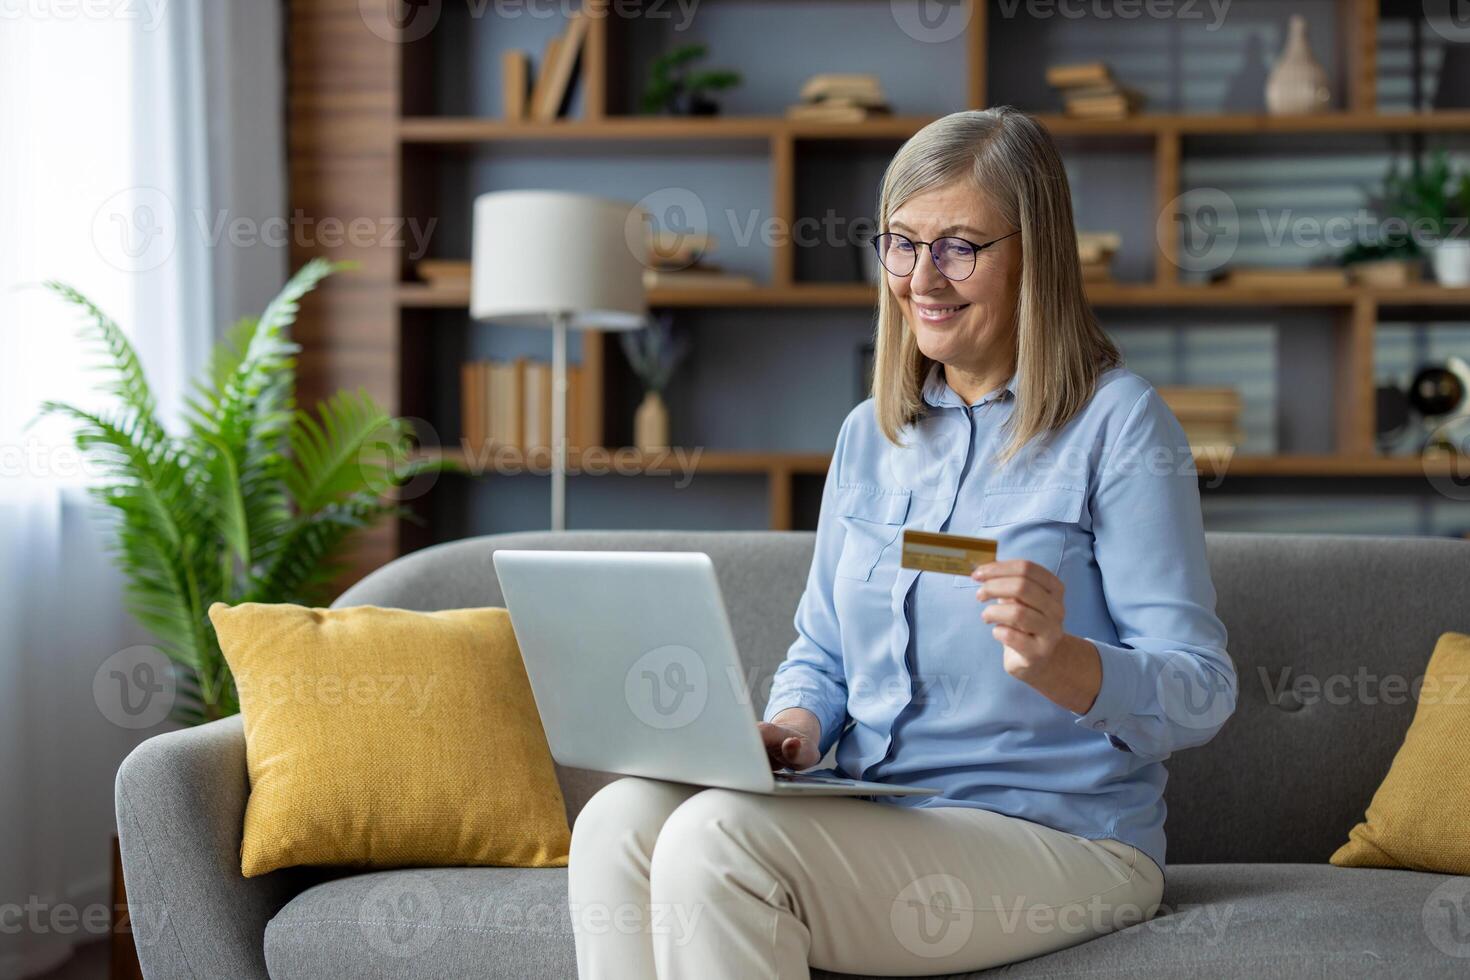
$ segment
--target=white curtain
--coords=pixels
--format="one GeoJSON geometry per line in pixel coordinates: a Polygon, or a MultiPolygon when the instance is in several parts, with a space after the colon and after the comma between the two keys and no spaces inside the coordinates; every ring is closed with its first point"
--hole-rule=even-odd
{"type": "Polygon", "coordinates": [[[61,962],[78,943],[107,938],[114,775],[118,763],[137,742],[168,727],[141,712],[130,669],[149,639],[122,609],[122,582],[108,555],[105,515],[85,494],[94,475],[70,447],[68,427],[57,418],[30,424],[46,398],[99,408],[108,403],[92,390],[94,353],[77,339],[78,314],[38,283],[55,278],[78,288],[120,323],[140,352],[167,425],[176,426],[182,397],[223,325],[263,305],[285,279],[286,250],[249,238],[216,238],[213,230],[241,218],[248,228],[285,213],[282,17],[278,1],[153,0],[137,4],[18,4],[0,11],[0,516],[0,977],[26,977],[61,962]]]}

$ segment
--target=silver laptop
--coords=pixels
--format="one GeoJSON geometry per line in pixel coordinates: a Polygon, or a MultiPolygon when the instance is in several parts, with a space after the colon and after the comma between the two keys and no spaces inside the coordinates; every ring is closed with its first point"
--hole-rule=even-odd
{"type": "Polygon", "coordinates": [[[492,557],[551,751],[557,762],[568,766],[755,793],[858,796],[934,795],[938,789],[844,779],[840,774],[772,772],[756,723],[764,706],[752,702],[758,677],[741,664],[711,559],[701,552],[501,550],[492,557]]]}

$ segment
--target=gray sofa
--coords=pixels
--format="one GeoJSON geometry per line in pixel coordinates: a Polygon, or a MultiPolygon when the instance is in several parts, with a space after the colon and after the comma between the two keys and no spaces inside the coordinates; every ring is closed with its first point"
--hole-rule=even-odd
{"type": "MultiPolygon", "coordinates": [[[[1332,866],[1326,861],[1361,817],[1412,719],[1415,701],[1402,695],[1403,683],[1421,675],[1440,632],[1470,629],[1470,543],[1446,539],[1209,534],[1208,543],[1219,607],[1241,682],[1238,711],[1213,742],[1168,760],[1168,880],[1159,917],[1072,948],[973,976],[1056,977],[1470,977],[1470,877],[1332,866]]],[[[382,978],[575,977],[575,958],[562,869],[432,869],[356,874],[295,868],[248,881],[240,876],[238,852],[247,787],[242,730],[237,718],[152,738],[128,757],[117,775],[116,804],[126,882],[140,957],[148,980],[199,978],[311,980],[382,978]]],[[[703,550],[714,560],[742,654],[766,684],[793,637],[792,619],[812,555],[811,532],[591,532],[501,534],[434,547],[397,560],[350,589],[335,605],[374,604],[424,610],[502,604],[490,556],[496,548],[703,550]]],[[[609,775],[562,769],[560,773],[570,819],[609,775]]]]}

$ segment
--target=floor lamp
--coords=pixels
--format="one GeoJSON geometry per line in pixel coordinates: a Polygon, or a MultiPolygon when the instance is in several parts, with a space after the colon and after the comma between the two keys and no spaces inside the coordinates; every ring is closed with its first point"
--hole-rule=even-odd
{"type": "Polygon", "coordinates": [[[549,327],[553,330],[552,467],[551,530],[565,531],[566,419],[567,386],[566,341],[568,329],[633,330],[647,325],[647,308],[643,283],[645,222],[635,205],[578,193],[545,191],[506,191],[481,194],[474,201],[470,312],[473,319],[525,326],[549,327]]]}

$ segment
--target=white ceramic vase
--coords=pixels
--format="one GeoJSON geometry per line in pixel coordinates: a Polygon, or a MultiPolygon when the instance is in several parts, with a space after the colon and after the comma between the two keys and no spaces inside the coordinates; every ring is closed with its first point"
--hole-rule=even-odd
{"type": "Polygon", "coordinates": [[[1294,14],[1290,18],[1286,45],[1268,77],[1265,94],[1268,112],[1273,115],[1300,114],[1324,111],[1329,108],[1331,96],[1325,71],[1313,56],[1308,42],[1306,21],[1302,15],[1294,14]]]}
{"type": "Polygon", "coordinates": [[[1441,285],[1449,287],[1463,287],[1470,286],[1470,239],[1455,238],[1442,240],[1430,248],[1430,259],[1436,280],[1441,285]]]}

